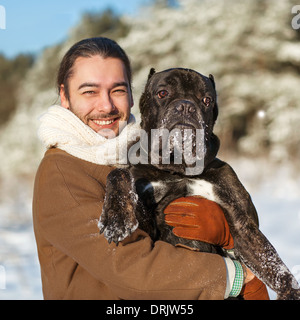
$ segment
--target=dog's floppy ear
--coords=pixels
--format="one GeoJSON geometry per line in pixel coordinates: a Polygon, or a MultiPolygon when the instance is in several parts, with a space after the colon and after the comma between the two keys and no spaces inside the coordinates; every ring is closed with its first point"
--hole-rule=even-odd
{"type": "Polygon", "coordinates": [[[218,106],[217,102],[215,102],[214,111],[213,109],[213,113],[214,123],[217,119],[218,115],[218,106]]]}
{"type": "Polygon", "coordinates": [[[149,82],[149,81],[151,78],[156,72],[154,68],[151,68],[149,73],[148,76],[147,83],[145,87],[144,91],[141,96],[140,99],[139,103],[140,111],[143,115],[144,110],[144,106],[146,102],[146,100],[148,97],[146,91],[147,93],[147,86],[149,82]]]}
{"type": "MultiPolygon", "coordinates": [[[[214,122],[215,122],[218,116],[218,105],[216,100],[213,112],[214,122]]],[[[213,86],[214,90],[216,90],[215,82],[214,77],[212,74],[209,74],[209,78],[213,86]]]]}
{"type": "Polygon", "coordinates": [[[155,74],[156,70],[155,72],[155,68],[151,68],[148,76],[148,81],[149,81],[151,77],[155,74]]]}
{"type": "Polygon", "coordinates": [[[211,74],[209,74],[209,79],[211,80],[214,90],[216,88],[215,83],[214,76],[211,74]]]}

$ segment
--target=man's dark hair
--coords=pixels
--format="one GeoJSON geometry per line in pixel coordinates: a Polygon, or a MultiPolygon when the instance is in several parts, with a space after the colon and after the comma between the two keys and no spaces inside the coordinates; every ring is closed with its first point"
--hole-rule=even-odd
{"type": "Polygon", "coordinates": [[[99,55],[104,58],[117,58],[121,60],[124,64],[129,83],[131,87],[132,75],[130,62],[128,57],[122,48],[113,40],[107,38],[101,37],[95,37],[93,38],[85,39],[78,42],[71,47],[65,55],[62,60],[58,71],[57,80],[57,84],[58,94],[60,91],[61,85],[65,85],[64,86],[65,95],[68,100],[70,99],[68,81],[72,75],[73,71],[73,66],[77,58],[82,57],[92,57],[96,55],[99,55]]]}

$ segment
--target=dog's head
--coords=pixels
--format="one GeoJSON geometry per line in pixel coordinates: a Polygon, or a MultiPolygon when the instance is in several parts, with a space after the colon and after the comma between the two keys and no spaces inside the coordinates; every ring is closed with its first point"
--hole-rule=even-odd
{"type": "MultiPolygon", "coordinates": [[[[204,167],[215,158],[219,147],[219,140],[213,133],[213,128],[218,115],[217,98],[214,79],[212,75],[207,77],[191,69],[175,68],[156,73],[154,69],[151,69],[145,89],[140,100],[141,124],[142,129],[146,131],[148,137],[152,137],[152,145],[149,138],[149,142],[153,152],[153,134],[165,132],[171,133],[168,146],[170,150],[164,153],[169,155],[170,159],[169,163],[164,163],[162,154],[159,155],[159,163],[157,163],[157,159],[151,163],[162,169],[183,173],[186,172],[185,168],[196,166],[186,160],[187,154],[182,159],[182,164],[177,161],[176,149],[181,148],[181,151],[187,150],[187,145],[190,145],[190,158],[201,160],[202,157],[204,167]],[[182,142],[182,148],[178,145],[182,142]]],[[[160,138],[159,148],[161,153],[166,146],[160,138]]]]}

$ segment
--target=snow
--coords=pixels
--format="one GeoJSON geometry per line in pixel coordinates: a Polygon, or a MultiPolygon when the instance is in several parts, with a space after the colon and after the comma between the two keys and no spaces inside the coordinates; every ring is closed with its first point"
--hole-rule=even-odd
{"type": "Polygon", "coordinates": [[[0,280],[0,300],[7,299],[11,300],[36,299],[42,299],[40,272],[32,223],[31,212],[32,190],[32,180],[30,181],[21,179],[17,180],[11,179],[11,181],[2,181],[0,209],[0,280]]]}
{"type": "Polygon", "coordinates": [[[0,252],[1,258],[0,260],[2,268],[2,277],[5,277],[4,284],[4,289],[0,290],[0,300],[15,300],[42,299],[40,272],[36,251],[34,238],[31,224],[25,225],[20,225],[6,227],[4,231],[2,226],[0,229],[1,235],[1,247],[0,252]]]}

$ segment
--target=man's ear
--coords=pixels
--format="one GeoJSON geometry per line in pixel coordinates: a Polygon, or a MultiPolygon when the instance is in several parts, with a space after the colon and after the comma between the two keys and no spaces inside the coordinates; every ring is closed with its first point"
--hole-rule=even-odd
{"type": "Polygon", "coordinates": [[[63,83],[60,87],[60,94],[61,102],[61,106],[67,109],[71,108],[70,107],[69,101],[66,96],[65,91],[65,89],[63,83]]]}

